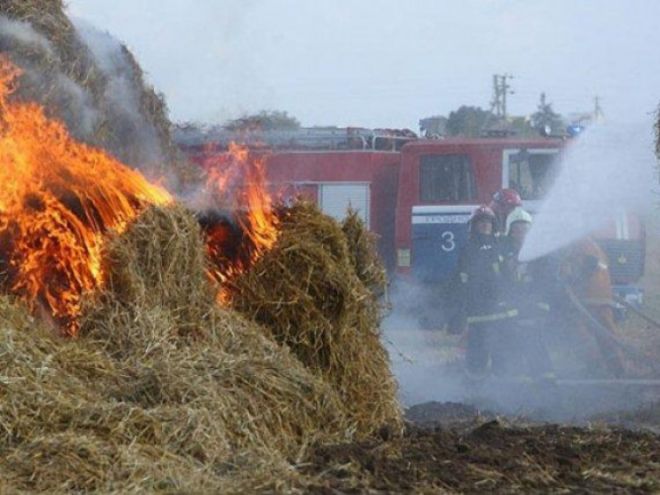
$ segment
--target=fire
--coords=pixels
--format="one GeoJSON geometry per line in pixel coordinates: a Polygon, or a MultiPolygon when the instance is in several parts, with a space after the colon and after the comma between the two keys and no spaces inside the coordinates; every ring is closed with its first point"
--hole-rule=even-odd
{"type": "Polygon", "coordinates": [[[151,184],[138,172],[127,167],[104,152],[76,141],[71,137],[63,124],[46,116],[43,108],[37,104],[9,100],[16,88],[20,72],[5,56],[0,55],[0,182],[0,277],[4,290],[23,298],[33,310],[46,311],[69,334],[76,334],[82,294],[103,287],[102,247],[108,232],[121,232],[147,205],[163,205],[173,201],[172,196],[162,187],[151,184]]]}
{"type": "Polygon", "coordinates": [[[208,173],[205,192],[207,204],[220,205],[232,214],[223,214],[216,209],[215,220],[211,219],[205,228],[207,239],[207,252],[213,264],[211,276],[222,285],[217,299],[222,303],[227,303],[229,296],[222,286],[238,274],[243,272],[251,266],[268,250],[275,244],[278,236],[278,219],[273,207],[273,199],[267,188],[264,165],[265,158],[251,156],[247,147],[232,143],[227,154],[206,161],[208,173]]]}
{"type": "MultiPolygon", "coordinates": [[[[148,205],[166,205],[175,200],[163,187],[152,184],[138,172],[127,167],[103,151],[81,143],[72,138],[63,124],[48,117],[40,105],[11,98],[16,89],[21,71],[0,53],[0,289],[23,299],[33,311],[53,319],[65,334],[76,335],[83,294],[104,288],[103,248],[109,233],[121,233],[148,205]]],[[[277,219],[265,183],[263,160],[252,158],[245,147],[233,146],[221,162],[211,164],[204,193],[207,211],[214,214],[198,217],[206,235],[207,252],[213,267],[209,275],[220,284],[218,302],[225,303],[230,299],[225,286],[233,277],[247,269],[277,240],[277,219]]]]}

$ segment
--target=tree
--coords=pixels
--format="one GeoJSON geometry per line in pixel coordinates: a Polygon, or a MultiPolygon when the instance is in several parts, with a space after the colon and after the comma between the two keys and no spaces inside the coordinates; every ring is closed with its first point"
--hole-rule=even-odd
{"type": "Polygon", "coordinates": [[[487,124],[490,120],[495,118],[492,113],[479,107],[467,106],[464,105],[449,114],[446,129],[449,136],[479,137],[487,124]]]}
{"type": "Polygon", "coordinates": [[[539,104],[535,113],[531,117],[532,126],[538,130],[542,130],[548,127],[552,133],[562,128],[562,120],[561,116],[553,111],[551,103],[546,102],[546,96],[544,92],[540,96],[539,104]]]}
{"type": "Polygon", "coordinates": [[[510,129],[514,132],[516,136],[529,137],[538,137],[538,131],[531,123],[531,118],[529,117],[518,116],[510,118],[510,129]]]}
{"type": "Polygon", "coordinates": [[[227,122],[222,126],[231,131],[271,130],[294,130],[300,128],[300,123],[295,117],[291,116],[285,111],[262,111],[256,114],[244,116],[227,122]]]}

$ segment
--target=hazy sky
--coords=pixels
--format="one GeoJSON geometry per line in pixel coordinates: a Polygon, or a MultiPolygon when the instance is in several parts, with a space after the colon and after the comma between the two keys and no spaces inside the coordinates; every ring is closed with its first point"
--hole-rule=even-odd
{"type": "Polygon", "coordinates": [[[463,104],[490,106],[493,73],[513,73],[509,113],[524,115],[534,111],[542,90],[560,113],[592,109],[594,95],[599,95],[608,119],[646,120],[660,101],[660,2],[655,0],[377,0],[369,2],[330,0],[323,2],[302,0],[68,0],[70,14],[86,20],[118,37],[133,50],[152,83],[166,95],[173,119],[218,122],[244,113],[267,109],[286,110],[307,125],[356,125],[370,127],[416,127],[420,117],[447,113],[463,104]]]}

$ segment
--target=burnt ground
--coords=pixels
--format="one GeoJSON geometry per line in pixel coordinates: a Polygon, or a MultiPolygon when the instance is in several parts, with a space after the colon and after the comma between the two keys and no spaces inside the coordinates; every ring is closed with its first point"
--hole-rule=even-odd
{"type": "MultiPolygon", "coordinates": [[[[319,447],[313,452],[310,463],[302,470],[317,480],[305,490],[319,494],[360,493],[435,493],[449,492],[476,493],[496,492],[501,493],[559,492],[572,493],[658,493],[660,489],[660,436],[644,429],[627,429],[602,423],[607,420],[620,421],[621,417],[599,418],[599,425],[576,426],[530,423],[521,418],[515,420],[498,418],[495,414],[462,404],[433,402],[412,407],[407,412],[408,424],[404,436],[397,439],[384,430],[381,440],[319,447]]],[[[640,415],[642,423],[652,423],[660,419],[660,405],[656,405],[640,415]]],[[[627,413],[628,426],[635,426],[635,413],[627,413]]]]}

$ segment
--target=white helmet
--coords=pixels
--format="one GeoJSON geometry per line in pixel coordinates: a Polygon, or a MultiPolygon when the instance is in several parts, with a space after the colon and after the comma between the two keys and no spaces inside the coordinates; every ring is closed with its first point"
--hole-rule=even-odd
{"type": "Polygon", "coordinates": [[[532,216],[526,211],[521,207],[517,207],[506,217],[506,235],[509,235],[512,224],[518,222],[525,222],[531,225],[532,223],[532,216]]]}

